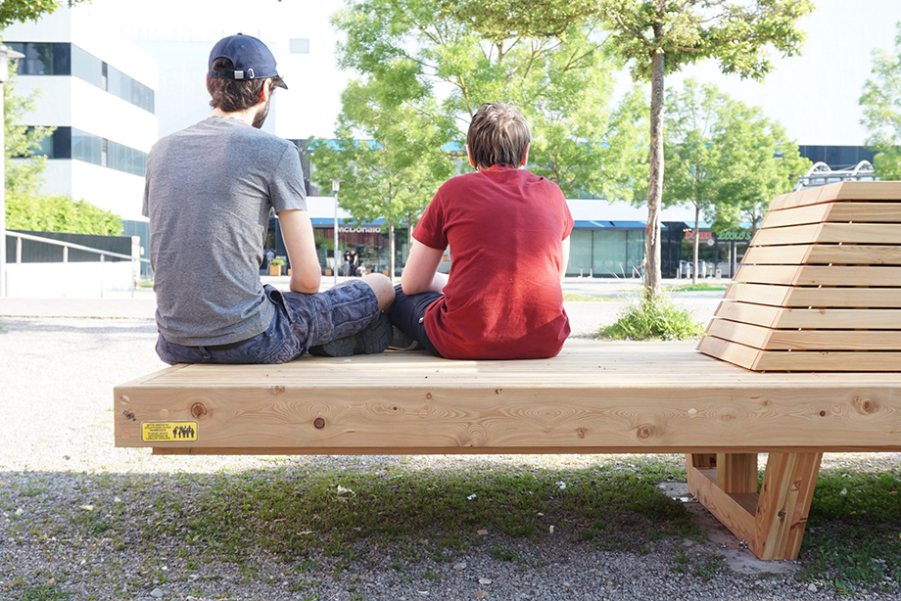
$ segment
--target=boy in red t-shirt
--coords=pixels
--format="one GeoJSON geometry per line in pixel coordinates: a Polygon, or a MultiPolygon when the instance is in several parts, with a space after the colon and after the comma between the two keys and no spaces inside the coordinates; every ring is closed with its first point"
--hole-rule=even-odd
{"type": "Polygon", "coordinates": [[[483,104],[472,119],[467,136],[467,155],[476,172],[452,178],[440,187],[413,233],[413,241],[396,298],[387,315],[410,345],[414,340],[437,356],[453,359],[520,359],[554,357],[571,331],[563,305],[561,279],[568,261],[570,233],[574,224],[563,195],[557,185],[525,170],[531,134],[527,123],[517,110],[503,103],[483,104]],[[453,262],[447,280],[436,271],[446,247],[450,246],[453,262]]]}

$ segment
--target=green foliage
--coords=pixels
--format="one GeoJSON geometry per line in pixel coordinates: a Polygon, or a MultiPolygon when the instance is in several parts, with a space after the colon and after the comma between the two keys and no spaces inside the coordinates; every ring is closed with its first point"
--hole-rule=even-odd
{"type": "Polygon", "coordinates": [[[798,177],[809,169],[811,162],[800,156],[798,145],[788,139],[781,125],[764,117],[758,108],[750,107],[723,94],[713,84],[699,85],[692,80],[686,80],[683,91],[668,90],[665,143],[667,184],[663,197],[663,205],[688,204],[693,206],[697,217],[703,216],[714,221],[714,229],[721,231],[737,228],[741,219],[747,219],[756,228],[774,196],[791,191],[798,177]]]}
{"type": "Polygon", "coordinates": [[[683,66],[708,58],[717,60],[723,73],[735,73],[761,81],[771,69],[769,52],[774,49],[784,56],[798,55],[806,34],[796,26],[797,19],[811,13],[815,8],[811,0],[759,0],[737,3],[726,0],[609,0],[601,4],[601,12],[615,30],[610,43],[625,58],[631,61],[634,79],[646,81],[651,79],[651,57],[658,52],[664,52],[666,73],[678,72],[683,66]]]}
{"type": "Polygon", "coordinates": [[[43,172],[46,166],[46,157],[33,155],[40,147],[41,141],[53,132],[53,128],[21,126],[22,116],[34,109],[36,97],[25,97],[16,95],[14,77],[4,87],[5,195],[6,228],[13,229],[107,235],[120,235],[122,231],[121,219],[110,211],[103,210],[84,200],[75,201],[69,196],[40,194],[40,189],[43,183],[43,172]]]}
{"type": "Polygon", "coordinates": [[[633,300],[615,323],[600,330],[596,337],[618,340],[680,340],[700,337],[704,332],[704,328],[690,311],[677,307],[669,299],[662,295],[658,295],[652,298],[646,296],[633,300]]]}
{"type": "MultiPolygon", "coordinates": [[[[35,196],[43,182],[42,174],[46,166],[46,157],[32,155],[39,149],[41,141],[53,132],[55,128],[43,127],[30,128],[21,124],[23,115],[34,110],[37,96],[23,97],[15,93],[15,78],[14,76],[3,86],[4,98],[5,187],[7,198],[19,198],[35,196]],[[22,157],[11,161],[10,157],[22,157]]],[[[16,67],[12,63],[10,69],[13,73],[16,67]]]]}
{"type": "Polygon", "coordinates": [[[870,134],[867,140],[867,145],[879,151],[874,160],[875,174],[882,180],[901,180],[901,152],[898,148],[901,143],[901,23],[899,23],[893,54],[880,49],[873,49],[873,64],[871,72],[872,77],[866,81],[859,103],[863,108],[864,117],[861,122],[868,130],[870,134]]]}
{"type": "MultiPolygon", "coordinates": [[[[538,9],[532,4],[437,0],[365,0],[348,3],[348,8],[336,15],[333,23],[348,36],[339,47],[341,66],[362,72],[368,85],[377,80],[390,88],[369,104],[384,112],[389,105],[383,98],[413,98],[420,104],[419,111],[442,134],[431,141],[435,148],[453,140],[461,144],[468,121],[482,103],[504,101],[517,107],[531,124],[533,139],[530,155],[530,169],[557,182],[568,196],[581,192],[618,197],[630,186],[636,164],[641,165],[645,154],[640,132],[646,105],[640,91],[633,91],[616,110],[609,109],[615,62],[605,50],[599,20],[585,18],[591,3],[550,2],[538,9]]],[[[386,116],[356,113],[357,117],[343,124],[366,135],[368,123],[386,116]]],[[[419,164],[434,163],[436,159],[425,155],[419,164]]],[[[434,186],[423,202],[434,193],[434,186]]]]}
{"type": "MultiPolygon", "coordinates": [[[[62,3],[58,0],[4,0],[0,5],[0,30],[1,30],[14,23],[24,22],[29,20],[36,21],[43,16],[53,13],[62,3]]],[[[68,5],[71,6],[77,3],[90,0],[68,0],[68,5]]]]}
{"type": "Polygon", "coordinates": [[[11,229],[120,236],[122,232],[121,219],[113,213],[99,208],[84,200],[74,201],[70,196],[37,196],[13,197],[6,199],[6,228],[11,229]]]}

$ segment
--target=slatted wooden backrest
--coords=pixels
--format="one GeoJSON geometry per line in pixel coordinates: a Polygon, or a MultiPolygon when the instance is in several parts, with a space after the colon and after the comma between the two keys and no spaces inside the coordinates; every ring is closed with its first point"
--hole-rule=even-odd
{"type": "Polygon", "coordinates": [[[901,371],[901,182],[843,182],[775,197],[740,266],[697,350],[754,371],[901,371]]]}

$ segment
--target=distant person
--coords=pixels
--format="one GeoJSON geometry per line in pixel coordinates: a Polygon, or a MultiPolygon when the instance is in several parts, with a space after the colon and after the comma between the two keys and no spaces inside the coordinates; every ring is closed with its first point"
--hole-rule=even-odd
{"type": "Polygon", "coordinates": [[[526,120],[513,108],[503,103],[483,104],[471,120],[466,146],[469,162],[478,171],[450,179],[440,187],[413,232],[413,242],[389,316],[398,332],[391,346],[407,349],[419,344],[436,356],[455,359],[519,359],[552,357],[558,354],[571,329],[564,309],[561,282],[568,261],[570,233],[574,223],[559,186],[524,169],[528,156],[530,133],[526,120]],[[447,280],[437,270],[448,245],[454,259],[447,280]]]}
{"type": "Polygon", "coordinates": [[[354,277],[358,276],[359,259],[359,255],[355,249],[350,249],[350,276],[354,277]]]}
{"type": "Polygon", "coordinates": [[[349,250],[345,250],[343,260],[343,275],[346,277],[350,276],[351,270],[351,264],[352,260],[351,258],[351,254],[349,250]]]}
{"type": "Polygon", "coordinates": [[[282,363],[307,353],[341,355],[382,351],[390,341],[391,328],[381,311],[389,306],[395,295],[389,279],[378,275],[319,293],[320,272],[298,151],[292,143],[261,131],[275,88],[287,88],[277,72],[275,59],[267,47],[254,37],[237,34],[218,41],[210,53],[206,83],[214,112],[202,122],[157,141],[148,155],[143,211],[150,221],[150,252],[157,296],[158,354],[167,363],[282,363]],[[287,293],[261,284],[258,269],[264,257],[264,239],[271,207],[277,213],[292,272],[287,293]]]}

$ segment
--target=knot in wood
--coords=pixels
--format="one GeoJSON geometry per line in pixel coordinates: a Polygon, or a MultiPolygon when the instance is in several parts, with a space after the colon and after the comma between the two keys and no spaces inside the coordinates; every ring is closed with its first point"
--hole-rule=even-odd
{"type": "Polygon", "coordinates": [[[278,395],[282,394],[286,391],[284,386],[272,386],[270,390],[272,394],[277,396],[278,395]]]}
{"type": "Polygon", "coordinates": [[[325,420],[321,417],[319,417],[314,420],[313,424],[316,429],[322,429],[326,426],[325,420]]]}
{"type": "Polygon", "coordinates": [[[825,410],[821,410],[819,413],[819,414],[821,417],[825,417],[826,416],[826,412],[825,410]]]}
{"type": "Polygon", "coordinates": [[[432,399],[432,395],[431,393],[427,393],[426,395],[426,399],[432,400],[430,399],[432,399]]]}
{"type": "Polygon", "coordinates": [[[637,434],[638,438],[644,440],[650,438],[653,434],[653,426],[649,425],[642,425],[638,427],[637,434]]]}
{"type": "Polygon", "coordinates": [[[855,397],[853,403],[859,412],[864,414],[868,414],[873,413],[876,409],[876,403],[868,398],[855,397]]]}
{"type": "Polygon", "coordinates": [[[135,421],[135,415],[133,411],[129,410],[125,410],[124,412],[123,410],[123,415],[126,419],[131,421],[135,421]]]}
{"type": "Polygon", "coordinates": [[[576,431],[577,436],[581,439],[585,439],[586,430],[583,428],[578,428],[576,431]]]}
{"type": "Polygon", "coordinates": [[[191,409],[191,413],[193,417],[198,419],[208,414],[208,410],[203,403],[197,402],[192,405],[191,409]]]}
{"type": "Polygon", "coordinates": [[[786,511],[784,510],[780,510],[777,515],[780,520],[784,520],[786,515],[786,511]]]}

